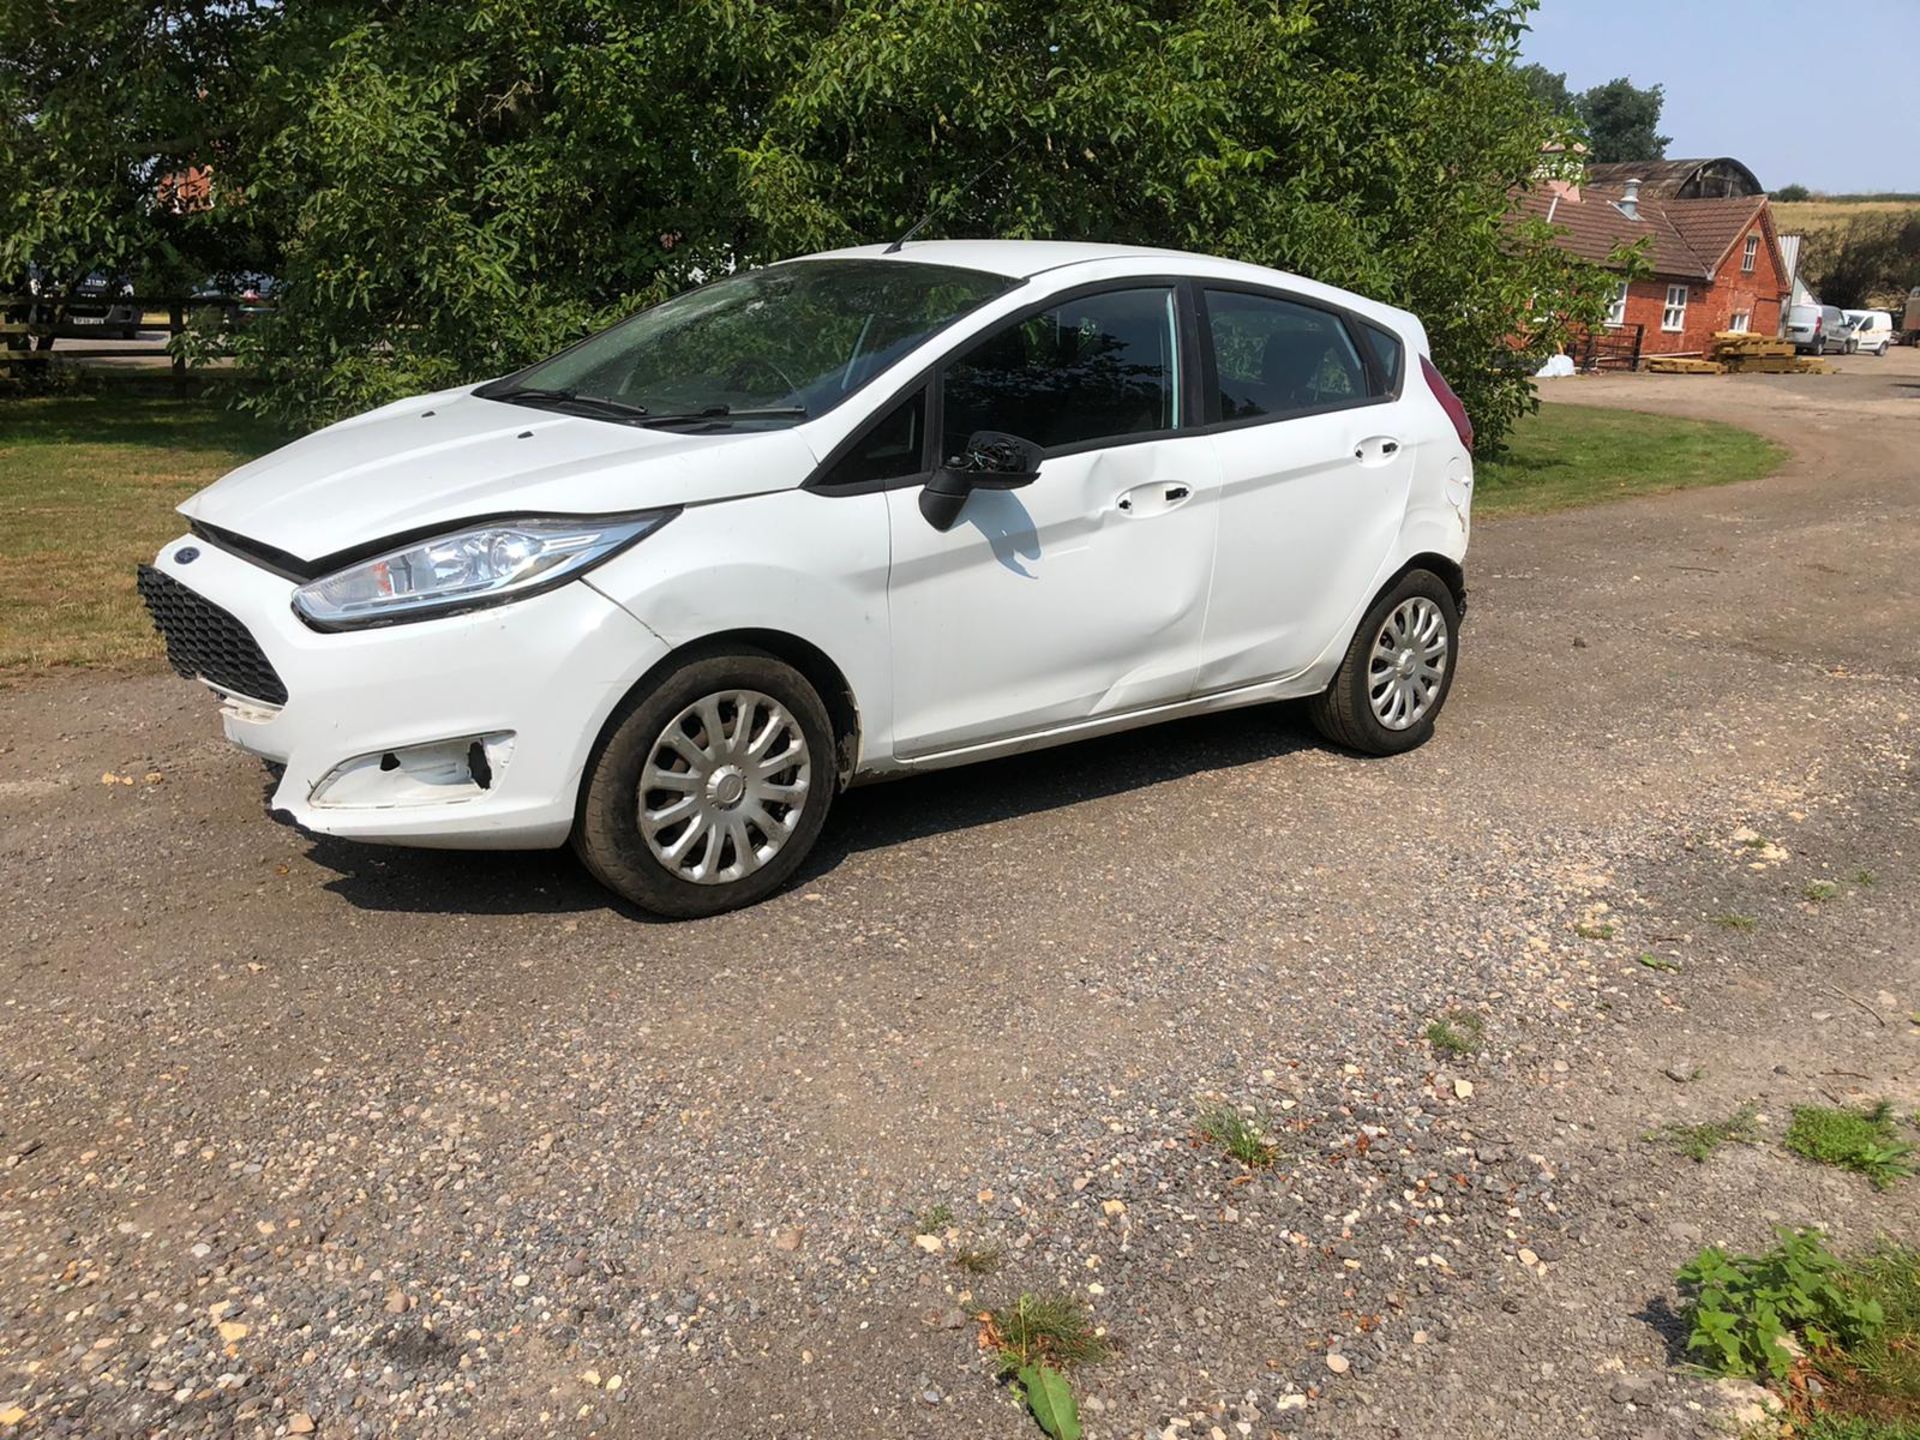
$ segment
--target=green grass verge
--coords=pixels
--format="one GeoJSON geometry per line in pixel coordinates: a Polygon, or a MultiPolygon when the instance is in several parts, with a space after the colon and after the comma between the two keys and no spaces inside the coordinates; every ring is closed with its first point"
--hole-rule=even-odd
{"type": "Polygon", "coordinates": [[[1551,401],[1514,427],[1505,455],[1475,462],[1474,504],[1475,517],[1539,513],[1653,493],[1755,479],[1774,471],[1788,453],[1781,447],[1749,431],[1725,424],[1551,401]]]}
{"type": "Polygon", "coordinates": [[[186,526],[173,508],[189,495],[286,438],[265,423],[228,410],[217,395],[177,396],[164,385],[109,383],[89,391],[0,400],[0,510],[10,522],[0,528],[0,675],[57,665],[109,664],[159,655],[160,647],[134,590],[134,567],[186,526]]]}
{"type": "MultiPolygon", "coordinates": [[[[165,384],[112,380],[84,392],[0,400],[0,508],[14,523],[0,529],[0,675],[54,666],[108,664],[157,656],[159,648],[134,593],[133,568],[184,526],[172,508],[188,495],[287,438],[270,425],[226,408],[217,392],[178,397],[165,384]]],[[[1774,469],[1784,451],[1750,432],[1719,424],[1554,403],[1516,427],[1508,454],[1477,465],[1475,509],[1480,516],[1544,511],[1656,491],[1752,478],[1774,469]]]]}

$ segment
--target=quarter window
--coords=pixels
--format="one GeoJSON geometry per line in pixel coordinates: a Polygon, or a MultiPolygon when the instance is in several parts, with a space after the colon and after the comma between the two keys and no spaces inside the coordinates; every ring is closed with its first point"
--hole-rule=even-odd
{"type": "Polygon", "coordinates": [[[1758,233],[1752,233],[1746,237],[1741,268],[1743,272],[1751,272],[1755,270],[1757,253],[1760,239],[1758,233]]]}
{"type": "Polygon", "coordinates": [[[1667,291],[1662,320],[1662,330],[1668,332],[1677,332],[1683,330],[1688,299],[1688,286],[1678,284],[1669,284],[1667,291]]]}
{"type": "Polygon", "coordinates": [[[1270,296],[1211,289],[1205,291],[1222,420],[1274,416],[1363,402],[1371,397],[1365,368],[1342,319],[1330,312],[1270,296]]]}
{"type": "Polygon", "coordinates": [[[1176,312],[1171,287],[1106,291],[1068,301],[992,334],[947,368],[943,387],[942,454],[959,454],[974,431],[993,430],[1014,434],[1049,449],[1176,429],[1180,425],[1176,312]]]}
{"type": "Polygon", "coordinates": [[[1404,346],[1398,337],[1388,330],[1367,322],[1362,322],[1382,374],[1386,391],[1392,393],[1398,391],[1404,357],[1404,346]]]}
{"type": "Polygon", "coordinates": [[[892,411],[875,424],[816,482],[822,486],[845,486],[883,482],[923,473],[926,394],[924,387],[897,404],[892,411]]]}

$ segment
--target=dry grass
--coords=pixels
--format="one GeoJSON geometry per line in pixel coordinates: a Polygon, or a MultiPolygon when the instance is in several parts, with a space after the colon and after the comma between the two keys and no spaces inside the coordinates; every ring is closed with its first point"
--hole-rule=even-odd
{"type": "Polygon", "coordinates": [[[1920,203],[1913,200],[1815,200],[1800,202],[1775,202],[1773,208],[1776,226],[1781,234],[1810,233],[1814,231],[1843,228],[1853,220],[1873,216],[1897,216],[1920,213],[1920,203]]]}
{"type": "Polygon", "coordinates": [[[161,649],[134,590],[134,567],[186,526],[173,509],[183,499],[283,438],[258,421],[232,413],[208,396],[178,398],[165,388],[124,382],[91,392],[0,400],[0,510],[9,520],[0,530],[0,677],[53,666],[114,664],[157,656],[161,649]]]}

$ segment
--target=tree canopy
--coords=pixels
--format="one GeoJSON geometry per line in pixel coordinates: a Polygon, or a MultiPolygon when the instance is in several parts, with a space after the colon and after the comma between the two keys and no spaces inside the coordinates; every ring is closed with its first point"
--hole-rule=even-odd
{"type": "Polygon", "coordinates": [[[1592,160],[1603,163],[1618,161],[1649,161],[1663,158],[1671,138],[1657,133],[1663,104],[1663,89],[1660,85],[1638,88],[1623,76],[1585,90],[1575,101],[1576,112],[1586,127],[1592,160]]]}
{"type": "Polygon", "coordinates": [[[1515,45],[1534,0],[1133,0],[852,0],[832,6],[728,0],[313,0],[285,8],[244,0],[15,0],[0,69],[0,161],[25,160],[0,200],[12,228],[0,265],[59,258],[68,269],[170,265],[270,270],[283,282],[273,313],[230,340],[261,383],[253,402],[297,421],[321,421],[398,395],[511,370],[641,305],[728,270],[828,246],[892,238],[984,168],[974,192],[943,209],[927,235],[1046,236],[1178,246],[1287,268],[1412,309],[1428,324],[1438,360],[1492,444],[1532,401],[1527,375],[1570,321],[1596,318],[1608,284],[1509,215],[1511,193],[1535,176],[1543,143],[1572,135],[1515,70],[1515,45]],[[157,176],[182,164],[208,165],[215,188],[210,211],[160,217],[150,199],[157,176]],[[124,76],[96,63],[103,52],[126,58],[124,76]]]}

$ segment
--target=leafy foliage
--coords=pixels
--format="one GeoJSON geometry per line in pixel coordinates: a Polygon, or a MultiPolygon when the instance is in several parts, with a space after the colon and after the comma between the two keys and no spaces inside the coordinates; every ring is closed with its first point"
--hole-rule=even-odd
{"type": "Polygon", "coordinates": [[[1587,130],[1591,157],[1595,162],[1651,161],[1663,158],[1671,138],[1657,133],[1664,99],[1660,85],[1643,88],[1634,86],[1628,78],[1620,77],[1586,90],[1576,100],[1576,109],[1587,130]]]}
{"type": "Polygon", "coordinates": [[[1019,1367],[1016,1377],[1029,1409],[1044,1432],[1057,1440],[1080,1440],[1082,1433],[1076,1402],[1065,1379],[1059,1372],[1044,1364],[1031,1364],[1019,1367]]]}
{"type": "Polygon", "coordinates": [[[1792,1366],[1792,1354],[1782,1342],[1790,1338],[1811,1351],[1847,1350],[1878,1335],[1886,1321],[1880,1301],[1845,1283],[1845,1268],[1817,1230],[1780,1231],[1776,1247],[1760,1255],[1733,1254],[1709,1245],[1677,1273],[1677,1282],[1689,1295],[1687,1313],[1691,1323],[1688,1350],[1701,1352],[1708,1367],[1727,1374],[1784,1377],[1792,1366]]]}
{"type": "Polygon", "coordinates": [[[1914,286],[1920,286],[1920,211],[1903,216],[1863,215],[1836,229],[1817,229],[1809,235],[1803,269],[1811,286],[1824,302],[1847,308],[1864,308],[1876,302],[1896,305],[1914,286]]]}
{"type": "Polygon", "coordinates": [[[134,114],[137,152],[152,157],[176,120],[165,163],[213,165],[217,222],[255,248],[285,283],[274,315],[234,336],[199,336],[190,348],[203,357],[231,343],[264,386],[259,404],[306,425],[407,394],[514,369],[595,327],[703,279],[806,250],[895,236],[931,207],[945,205],[926,234],[1077,238],[1175,246],[1279,265],[1407,307],[1427,323],[1437,362],[1467,406],[1488,450],[1533,402],[1530,373],[1574,322],[1598,322],[1612,282],[1551,245],[1545,226],[1507,223],[1511,192],[1533,182],[1543,142],[1567,137],[1569,123],[1533,98],[1513,63],[1530,0],[1129,0],[854,0],[828,7],[759,0],[417,0],[311,0],[295,7],[180,0],[195,23],[169,28],[135,0],[86,0],[89,26],[41,26],[31,85],[9,80],[4,161],[35,145],[32,186],[7,185],[12,252],[130,260],[155,244],[143,173],[108,120],[134,114]],[[135,61],[124,85],[97,63],[101,46],[135,61]],[[55,75],[72,73],[69,111],[45,106],[55,75]],[[86,125],[55,135],[43,115],[85,112],[86,125]],[[962,181],[993,167],[965,200],[962,181]]]}
{"type": "Polygon", "coordinates": [[[195,284],[223,268],[255,268],[263,262],[245,214],[231,204],[202,209],[179,203],[175,183],[194,166],[226,167],[234,137],[229,127],[240,61],[271,21],[272,11],[244,0],[83,0],[55,5],[51,0],[16,0],[0,7],[0,291],[18,291],[33,265],[56,294],[95,271],[163,289],[195,284]]]}
{"type": "Polygon", "coordinates": [[[1811,1105],[1795,1107],[1785,1142],[1786,1148],[1816,1162],[1853,1170],[1867,1176],[1875,1188],[1886,1189],[1899,1179],[1914,1173],[1910,1160],[1915,1147],[1898,1137],[1890,1103],[1883,1100],[1873,1107],[1858,1110],[1811,1105]]]}

